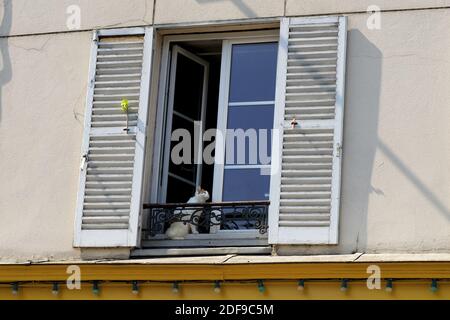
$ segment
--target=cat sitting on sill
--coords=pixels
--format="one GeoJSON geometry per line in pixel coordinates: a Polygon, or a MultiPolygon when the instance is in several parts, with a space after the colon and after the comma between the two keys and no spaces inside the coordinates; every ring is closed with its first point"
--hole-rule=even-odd
{"type": "MultiPolygon", "coordinates": [[[[182,221],[173,222],[167,230],[166,233],[167,237],[174,240],[177,239],[184,239],[186,235],[190,233],[194,234],[198,234],[198,226],[197,226],[188,222],[190,221],[198,221],[202,212],[197,209],[193,209],[185,208],[187,209],[177,210],[174,214],[180,214],[182,221]]],[[[188,200],[187,203],[205,203],[209,199],[209,195],[208,191],[198,187],[195,193],[195,195],[188,200]]]]}

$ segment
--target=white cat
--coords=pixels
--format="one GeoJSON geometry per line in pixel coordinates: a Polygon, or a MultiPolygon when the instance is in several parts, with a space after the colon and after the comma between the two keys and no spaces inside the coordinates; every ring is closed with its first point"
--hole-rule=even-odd
{"type": "MultiPolygon", "coordinates": [[[[183,214],[182,222],[173,222],[167,230],[166,235],[171,239],[184,239],[187,234],[189,234],[189,230],[193,234],[198,234],[198,226],[188,223],[191,219],[193,215],[199,218],[201,211],[196,210],[192,209],[183,209],[175,212],[176,214],[181,213],[183,214]]],[[[189,199],[186,203],[205,203],[209,198],[209,194],[207,190],[202,189],[199,187],[196,191],[194,196],[189,199]]]]}

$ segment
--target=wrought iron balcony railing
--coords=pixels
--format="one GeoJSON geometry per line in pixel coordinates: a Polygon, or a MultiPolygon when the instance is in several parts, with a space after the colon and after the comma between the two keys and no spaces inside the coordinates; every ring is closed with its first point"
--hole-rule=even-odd
{"type": "Polygon", "coordinates": [[[269,201],[254,201],[240,202],[224,202],[197,204],[180,203],[162,204],[144,204],[144,209],[147,209],[146,225],[143,229],[144,235],[148,238],[164,233],[171,223],[176,222],[180,222],[192,224],[198,227],[199,233],[209,233],[212,227],[217,227],[221,230],[249,230],[253,229],[258,230],[261,235],[267,233],[268,225],[268,213],[269,201]]]}

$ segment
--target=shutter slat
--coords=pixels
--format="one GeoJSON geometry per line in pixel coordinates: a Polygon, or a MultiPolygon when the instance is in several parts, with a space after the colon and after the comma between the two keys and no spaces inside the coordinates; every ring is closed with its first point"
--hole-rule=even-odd
{"type": "Polygon", "coordinates": [[[99,55],[97,61],[100,62],[115,62],[130,61],[134,61],[141,62],[142,56],[142,54],[134,54],[130,52],[126,52],[123,54],[117,54],[99,55]]]}
{"type": "Polygon", "coordinates": [[[126,59],[128,60],[116,61],[105,61],[97,62],[97,66],[99,70],[103,69],[118,68],[140,68],[142,64],[142,60],[140,59],[126,59]]]}
{"type": "Polygon", "coordinates": [[[331,184],[305,184],[303,185],[285,185],[281,186],[281,192],[290,192],[309,191],[327,191],[331,190],[331,184]]]}
{"type": "Polygon", "coordinates": [[[290,33],[290,37],[295,38],[305,38],[324,37],[330,37],[337,36],[338,31],[337,30],[333,30],[329,29],[331,30],[326,30],[308,31],[304,32],[300,31],[294,31],[290,33]]]}
{"type": "Polygon", "coordinates": [[[329,113],[334,112],[334,106],[318,106],[314,107],[294,107],[286,108],[286,114],[285,118],[288,119],[292,119],[292,115],[303,114],[314,114],[319,113],[317,114],[324,113],[329,113]]]}
{"type": "Polygon", "coordinates": [[[334,59],[328,58],[317,58],[313,59],[309,59],[301,61],[300,61],[296,59],[289,59],[287,64],[289,68],[302,68],[304,69],[300,71],[305,71],[307,72],[312,69],[327,68],[332,68],[330,69],[336,68],[335,61],[334,59]]]}
{"type": "Polygon", "coordinates": [[[123,188],[117,189],[119,188],[114,189],[110,188],[96,188],[98,189],[92,188],[87,188],[85,192],[86,195],[104,195],[108,196],[113,195],[131,195],[131,188],[123,188]]]}
{"type": "Polygon", "coordinates": [[[87,181],[86,184],[86,190],[91,189],[104,189],[106,194],[107,190],[109,190],[125,188],[131,188],[131,182],[129,181],[107,181],[109,182],[101,181],[87,181]]]}
{"type": "Polygon", "coordinates": [[[99,56],[118,55],[125,54],[142,54],[143,52],[143,47],[133,48],[114,47],[116,48],[99,48],[98,53],[99,56]]]}
{"type": "Polygon", "coordinates": [[[134,155],[132,154],[91,154],[89,157],[90,161],[124,161],[133,160],[134,155]]]}
{"type": "Polygon", "coordinates": [[[304,44],[300,44],[296,42],[289,43],[289,52],[293,52],[298,53],[310,51],[318,50],[322,49],[326,51],[336,51],[337,49],[337,41],[335,42],[326,43],[304,44]]]}
{"type": "Polygon", "coordinates": [[[143,42],[142,40],[140,41],[120,42],[103,42],[101,41],[98,46],[99,50],[104,49],[120,49],[118,48],[127,49],[133,48],[136,49],[143,49],[143,42]]]}
{"type": "Polygon", "coordinates": [[[336,79],[336,74],[335,70],[330,72],[315,72],[314,74],[302,72],[299,73],[291,72],[287,75],[287,81],[291,80],[292,79],[303,79],[307,81],[312,81],[312,80],[316,81],[324,79],[328,79],[330,78],[334,80],[336,79]]]}
{"type": "Polygon", "coordinates": [[[99,181],[97,182],[104,181],[129,181],[133,178],[131,174],[92,174],[87,176],[87,181],[99,181]]]}
{"type": "Polygon", "coordinates": [[[322,44],[327,45],[337,43],[338,38],[336,37],[330,36],[332,37],[319,37],[299,38],[291,37],[288,42],[289,46],[304,45],[315,45],[313,44],[320,45],[322,44]]]}
{"type": "Polygon", "coordinates": [[[313,147],[316,148],[332,148],[333,144],[330,140],[326,141],[320,140],[316,141],[306,140],[300,141],[302,140],[298,141],[290,142],[286,141],[284,144],[287,150],[288,149],[309,148],[313,147]]]}
{"type": "Polygon", "coordinates": [[[320,177],[305,177],[301,178],[297,177],[282,177],[281,180],[282,184],[291,185],[297,185],[318,184],[330,184],[331,182],[331,176],[330,178],[324,177],[318,178],[320,177]]]}
{"type": "MultiPolygon", "coordinates": [[[[124,96],[123,94],[112,93],[110,94],[94,94],[94,101],[113,101],[118,102],[122,100],[124,96]]],[[[127,94],[126,97],[128,97],[133,100],[138,100],[139,98],[139,94],[137,93],[133,93],[131,94],[127,94]]],[[[119,106],[120,108],[120,103],[119,106]]]]}
{"type": "Polygon", "coordinates": [[[322,65],[318,64],[320,65],[308,65],[292,66],[288,66],[287,68],[289,72],[298,73],[311,73],[316,72],[325,73],[335,72],[337,67],[336,64],[326,64],[322,65]]]}
{"type": "Polygon", "coordinates": [[[285,170],[290,170],[315,169],[331,169],[332,167],[333,166],[329,163],[287,163],[282,165],[282,169],[285,170]]]}
{"type": "Polygon", "coordinates": [[[119,82],[117,83],[128,81],[140,81],[141,75],[140,73],[129,73],[129,69],[127,73],[128,74],[103,74],[105,75],[98,74],[95,79],[96,80],[96,84],[97,86],[100,84],[111,82],[119,82]]]}
{"type": "Polygon", "coordinates": [[[280,210],[280,214],[286,213],[287,214],[302,214],[321,213],[328,214],[330,211],[331,207],[329,206],[301,206],[291,206],[293,207],[287,206],[283,206],[280,210]]]}
{"type": "Polygon", "coordinates": [[[319,214],[280,214],[280,218],[281,217],[283,221],[324,221],[322,220],[328,221],[331,215],[327,213],[323,214],[317,213],[319,214]]]}
{"type": "Polygon", "coordinates": [[[100,168],[105,167],[133,167],[133,161],[90,161],[89,164],[89,166],[93,168],[100,167],[100,168]]]}
{"type": "MultiPolygon", "coordinates": [[[[121,109],[117,106],[121,104],[121,100],[115,100],[113,101],[94,101],[93,104],[93,109],[99,109],[106,108],[119,110],[121,109]]],[[[128,100],[129,104],[129,108],[137,108],[139,103],[138,100],[128,100]]]]}
{"type": "Polygon", "coordinates": [[[134,146],[129,147],[125,146],[125,147],[118,145],[111,145],[107,147],[96,147],[94,146],[90,148],[90,153],[93,154],[116,154],[133,153],[134,151],[134,146]]]}
{"type": "Polygon", "coordinates": [[[134,139],[123,139],[123,137],[112,136],[108,138],[110,139],[94,140],[90,141],[90,146],[93,147],[99,148],[106,147],[133,147],[135,142],[134,139]]]}
{"type": "Polygon", "coordinates": [[[322,198],[326,199],[330,197],[332,193],[328,192],[281,192],[281,199],[294,199],[313,198],[322,198]]]}
{"type": "Polygon", "coordinates": [[[114,209],[112,208],[121,209],[128,209],[130,206],[130,202],[113,202],[107,201],[105,202],[85,202],[84,205],[84,209],[88,210],[91,209],[114,209]]]}
{"type": "Polygon", "coordinates": [[[299,86],[289,85],[288,83],[286,91],[288,93],[297,92],[301,93],[302,92],[321,92],[325,91],[326,92],[335,92],[336,88],[335,84],[331,85],[319,85],[303,86],[299,86]]]}
{"type": "Polygon", "coordinates": [[[289,156],[290,155],[298,156],[307,155],[329,155],[331,156],[333,152],[333,148],[312,148],[308,149],[305,148],[301,149],[286,149],[283,151],[283,155],[289,156]]]}
{"type": "Polygon", "coordinates": [[[129,210],[125,209],[113,209],[109,208],[111,209],[88,209],[84,211],[84,217],[93,217],[112,216],[129,216],[129,210]]]}
{"type": "MultiPolygon", "coordinates": [[[[117,108],[108,108],[104,107],[106,108],[94,108],[93,111],[93,115],[115,115],[120,114],[118,115],[123,115],[123,111],[116,107],[117,108]]],[[[129,114],[138,113],[138,109],[129,107],[129,114]]]]}
{"type": "Polygon", "coordinates": [[[133,168],[118,168],[102,167],[97,168],[88,168],[88,174],[94,175],[105,174],[132,174],[133,168]]]}
{"type": "Polygon", "coordinates": [[[98,78],[103,80],[101,81],[96,81],[95,85],[97,89],[98,88],[111,88],[120,87],[122,88],[135,87],[139,88],[140,83],[139,78],[134,80],[128,80],[130,79],[124,80],[109,80],[102,78],[98,78]]]}
{"type": "Polygon", "coordinates": [[[129,202],[130,200],[130,195],[114,195],[106,194],[107,193],[100,195],[86,195],[85,198],[85,203],[100,202],[104,202],[108,201],[115,202],[129,202]]]}
{"type": "Polygon", "coordinates": [[[88,224],[94,224],[113,223],[118,223],[127,224],[129,218],[126,214],[126,216],[105,216],[91,217],[87,217],[83,218],[83,223],[88,224]]]}
{"type": "MultiPolygon", "coordinates": [[[[286,108],[295,107],[301,107],[306,106],[304,107],[321,106],[333,106],[336,100],[332,99],[327,99],[326,100],[327,96],[321,98],[323,99],[318,98],[314,100],[293,100],[297,97],[293,96],[291,97],[292,101],[286,101],[286,108]]],[[[315,97],[311,97],[309,98],[313,98],[315,97]]]]}
{"type": "Polygon", "coordinates": [[[98,222],[100,223],[93,224],[89,224],[83,223],[83,230],[125,230],[129,228],[129,224],[127,223],[116,223],[98,222]]]}
{"type": "Polygon", "coordinates": [[[119,87],[113,86],[115,87],[104,87],[96,88],[95,90],[95,94],[98,95],[110,95],[108,94],[115,95],[120,95],[122,96],[130,94],[134,94],[134,96],[138,95],[140,90],[139,86],[135,87],[119,87]]]}
{"type": "Polygon", "coordinates": [[[280,222],[280,227],[321,227],[328,226],[330,225],[329,221],[309,221],[311,220],[305,221],[284,221],[284,220],[280,222]]]}
{"type": "Polygon", "coordinates": [[[331,177],[331,170],[312,170],[314,169],[308,170],[287,170],[283,169],[282,172],[282,177],[331,177]]]}
{"type": "Polygon", "coordinates": [[[99,76],[107,76],[105,75],[112,76],[118,76],[122,75],[127,76],[134,76],[137,74],[141,75],[141,69],[139,66],[135,67],[130,67],[122,66],[116,67],[114,68],[110,66],[109,68],[98,68],[96,71],[96,75],[99,76]]]}

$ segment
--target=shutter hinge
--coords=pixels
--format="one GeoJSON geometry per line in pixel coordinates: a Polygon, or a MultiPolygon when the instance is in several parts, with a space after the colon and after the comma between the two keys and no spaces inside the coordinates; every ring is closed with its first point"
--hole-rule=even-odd
{"type": "Polygon", "coordinates": [[[342,151],[342,147],[341,143],[336,143],[336,157],[341,157],[342,151]]]}
{"type": "Polygon", "coordinates": [[[82,157],[80,167],[81,170],[83,171],[88,161],[88,156],[87,154],[83,154],[82,157]]]}
{"type": "Polygon", "coordinates": [[[93,35],[93,40],[94,42],[98,42],[98,31],[96,30],[94,30],[93,35]]]}

